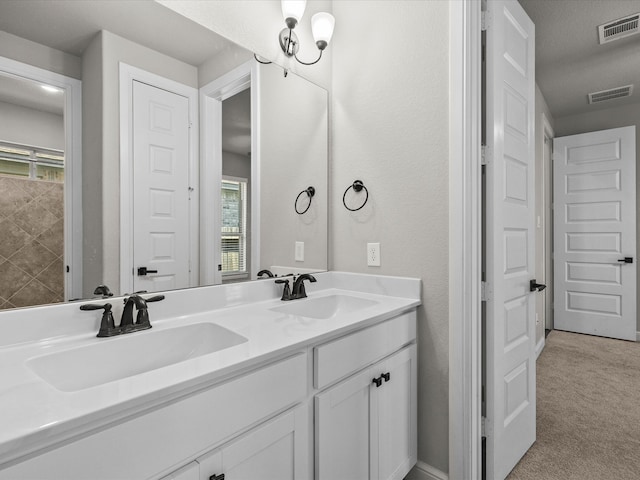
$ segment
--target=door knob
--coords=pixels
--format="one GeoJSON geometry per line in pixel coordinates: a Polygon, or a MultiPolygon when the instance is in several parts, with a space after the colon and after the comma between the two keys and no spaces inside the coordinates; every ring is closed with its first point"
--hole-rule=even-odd
{"type": "Polygon", "coordinates": [[[633,263],[633,257],[626,257],[622,259],[618,259],[618,262],[630,264],[633,263]]]}
{"type": "Polygon", "coordinates": [[[530,280],[530,290],[531,292],[536,291],[541,291],[545,289],[546,287],[546,285],[537,283],[536,280],[537,279],[534,279],[530,280]]]}
{"type": "Polygon", "coordinates": [[[146,268],[148,267],[139,267],[137,271],[138,276],[145,276],[150,273],[158,273],[158,270],[150,270],[146,268]]]}

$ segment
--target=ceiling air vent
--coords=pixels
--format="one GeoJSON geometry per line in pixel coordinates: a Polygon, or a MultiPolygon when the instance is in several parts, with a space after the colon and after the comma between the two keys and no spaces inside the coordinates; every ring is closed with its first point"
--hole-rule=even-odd
{"type": "Polygon", "coordinates": [[[630,97],[633,91],[633,85],[628,85],[626,86],[618,87],[611,89],[590,93],[588,95],[588,103],[591,104],[624,97],[630,97]]]}
{"type": "Polygon", "coordinates": [[[599,36],[599,43],[602,44],[617,40],[635,34],[640,33],[639,25],[640,13],[638,13],[598,26],[599,36]]]}

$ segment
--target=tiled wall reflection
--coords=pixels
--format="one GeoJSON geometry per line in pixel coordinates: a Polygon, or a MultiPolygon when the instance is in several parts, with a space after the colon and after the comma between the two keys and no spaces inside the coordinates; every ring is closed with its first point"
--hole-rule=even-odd
{"type": "Polygon", "coordinates": [[[64,301],[63,253],[64,243],[64,217],[63,184],[42,181],[0,176],[0,309],[29,306],[64,301]]]}

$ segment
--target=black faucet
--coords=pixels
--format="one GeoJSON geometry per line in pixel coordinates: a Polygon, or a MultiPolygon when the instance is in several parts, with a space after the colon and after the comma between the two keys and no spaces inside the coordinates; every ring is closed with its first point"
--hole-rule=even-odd
{"type": "Polygon", "coordinates": [[[147,307],[147,303],[160,301],[164,299],[164,295],[160,295],[145,299],[135,292],[124,300],[124,307],[119,327],[122,331],[122,333],[127,333],[131,331],[137,331],[151,328],[147,307]],[[137,311],[137,315],[135,324],[133,320],[133,309],[134,305],[137,311]]]}
{"type": "Polygon", "coordinates": [[[304,284],[304,280],[308,280],[310,283],[314,283],[317,281],[316,278],[309,274],[301,274],[295,280],[292,287],[292,291],[291,295],[294,299],[305,298],[307,297],[304,284]]]}
{"type": "Polygon", "coordinates": [[[290,291],[289,288],[289,280],[282,279],[276,280],[276,283],[284,283],[285,285],[283,290],[283,294],[281,300],[285,301],[299,299],[307,297],[305,288],[304,281],[307,280],[312,283],[317,282],[316,278],[309,274],[301,274],[296,278],[294,277],[293,285],[290,291]]]}
{"type": "Polygon", "coordinates": [[[113,295],[108,286],[104,285],[100,285],[94,290],[93,294],[96,295],[100,295],[104,298],[108,297],[112,297],[113,295]]]}
{"type": "Polygon", "coordinates": [[[137,292],[124,299],[125,304],[120,323],[117,327],[115,326],[112,311],[112,306],[109,302],[103,305],[91,304],[80,305],[80,310],[104,310],[99,331],[97,337],[109,337],[132,332],[151,328],[147,306],[147,302],[155,302],[165,299],[164,295],[160,295],[145,299],[141,297],[137,292]],[[133,320],[133,311],[134,305],[137,311],[137,315],[135,324],[133,320]]]}

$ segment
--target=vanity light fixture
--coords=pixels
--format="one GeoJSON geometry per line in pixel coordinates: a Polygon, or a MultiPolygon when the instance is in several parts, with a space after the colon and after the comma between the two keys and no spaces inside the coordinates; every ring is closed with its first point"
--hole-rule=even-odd
{"type": "MultiPolygon", "coordinates": [[[[304,13],[306,6],[306,0],[281,0],[282,13],[285,21],[286,27],[279,33],[279,43],[284,53],[289,57],[293,57],[295,60],[304,65],[312,65],[317,63],[321,59],[323,51],[326,49],[332,37],[335,24],[335,18],[330,13],[324,12],[320,12],[313,15],[311,19],[312,32],[316,45],[320,52],[318,57],[315,61],[307,62],[300,60],[297,56],[300,47],[300,43],[294,30],[300,21],[304,13]]],[[[272,63],[259,60],[257,56],[254,55],[257,61],[265,64],[272,63]]]]}

